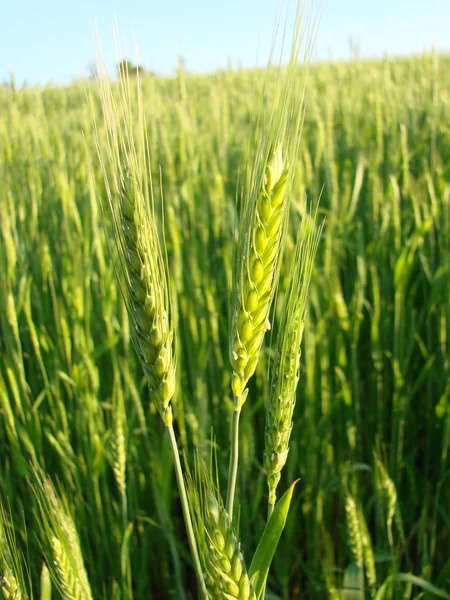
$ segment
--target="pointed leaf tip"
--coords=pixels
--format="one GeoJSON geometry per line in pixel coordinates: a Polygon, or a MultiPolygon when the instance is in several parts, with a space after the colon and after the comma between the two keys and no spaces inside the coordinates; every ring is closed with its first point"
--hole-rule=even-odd
{"type": "Polygon", "coordinates": [[[298,478],[291,485],[275,506],[273,513],[266,526],[254,555],[249,571],[249,576],[256,593],[258,600],[260,599],[263,592],[272,560],[286,522],[294,490],[295,487],[299,480],[298,478]]]}

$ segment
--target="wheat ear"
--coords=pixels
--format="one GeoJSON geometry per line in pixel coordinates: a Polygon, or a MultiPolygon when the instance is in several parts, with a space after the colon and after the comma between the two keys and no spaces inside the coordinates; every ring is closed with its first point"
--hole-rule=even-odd
{"type": "Polygon", "coordinates": [[[104,73],[99,72],[102,107],[107,135],[107,144],[101,144],[94,124],[95,138],[106,189],[109,210],[112,218],[118,259],[117,270],[131,325],[132,338],[150,388],[152,400],[166,425],[172,424],[172,411],[170,403],[175,391],[175,372],[176,368],[173,325],[170,318],[170,299],[164,248],[161,244],[155,219],[151,184],[150,163],[145,135],[145,119],[142,111],[140,93],[138,87],[139,117],[139,129],[143,139],[134,140],[131,107],[131,91],[126,71],[121,73],[119,98],[114,97],[111,86],[104,73]]]}
{"type": "Polygon", "coordinates": [[[256,596],[249,579],[237,534],[225,509],[217,486],[213,481],[211,474],[204,463],[197,458],[194,477],[188,476],[188,492],[199,548],[201,563],[205,574],[208,597],[212,600],[256,600],[256,596]]]}
{"type": "Polygon", "coordinates": [[[17,545],[13,526],[9,516],[0,501],[0,597],[6,600],[27,600],[29,596],[26,589],[23,566],[23,557],[17,545]]]}
{"type": "Polygon", "coordinates": [[[289,283],[284,301],[277,339],[276,357],[272,365],[269,392],[269,397],[266,416],[264,462],[269,490],[269,515],[276,500],[276,491],[280,478],[282,469],[286,462],[289,450],[289,444],[293,423],[293,415],[296,399],[296,390],[299,379],[301,346],[310,280],[322,228],[316,226],[316,215],[305,214],[299,229],[289,277],[289,283]]]}
{"type": "Polygon", "coordinates": [[[45,538],[48,551],[47,563],[53,579],[64,599],[71,600],[93,600],[87,574],[85,569],[79,537],[72,517],[69,510],[66,500],[58,495],[50,481],[43,479],[37,474],[37,484],[34,489],[39,506],[42,524],[42,533],[45,538]]]}
{"type": "Polygon", "coordinates": [[[74,570],[70,555],[65,546],[54,536],[51,542],[53,554],[53,569],[54,575],[57,581],[58,587],[64,600],[84,600],[91,597],[86,595],[74,570]]]}
{"type": "MultiPolygon", "coordinates": [[[[269,102],[270,110],[262,106],[256,122],[255,133],[256,145],[250,167],[247,171],[242,194],[242,212],[235,250],[235,264],[233,296],[231,308],[230,358],[233,371],[232,378],[233,405],[230,460],[226,504],[227,512],[232,520],[238,466],[240,413],[248,394],[247,384],[255,371],[266,331],[270,328],[269,317],[272,302],[277,288],[289,214],[289,198],[297,159],[304,113],[303,102],[307,69],[301,69],[299,58],[304,40],[304,24],[301,11],[297,11],[289,61],[286,67],[280,68],[277,86],[269,102]]],[[[309,60],[312,44],[313,27],[307,33],[305,48],[305,62],[309,60]]]]}
{"type": "Polygon", "coordinates": [[[377,579],[375,561],[371,536],[369,530],[365,516],[361,506],[358,506],[358,514],[361,531],[361,536],[363,548],[363,554],[365,573],[369,585],[369,589],[371,597],[375,597],[376,591],[376,583],[377,579]]]}
{"type": "Polygon", "coordinates": [[[231,347],[231,362],[233,370],[232,389],[240,407],[246,400],[246,386],[256,367],[265,332],[270,328],[268,317],[274,293],[280,260],[282,243],[284,239],[287,212],[286,189],[288,170],[284,165],[281,144],[278,144],[271,156],[265,171],[260,193],[254,210],[247,218],[251,219],[249,226],[244,223],[245,235],[245,246],[242,253],[241,271],[239,277],[236,306],[233,315],[231,347]]]}
{"type": "Polygon", "coordinates": [[[364,550],[360,523],[357,505],[352,495],[347,490],[345,501],[345,509],[350,551],[356,563],[362,570],[363,566],[364,550]]]}
{"type": "Polygon", "coordinates": [[[379,498],[386,505],[386,524],[388,541],[392,550],[394,546],[394,542],[392,528],[395,519],[396,525],[398,525],[399,532],[402,538],[403,536],[403,527],[401,521],[401,516],[397,504],[397,492],[396,487],[393,481],[390,477],[387,468],[382,459],[381,452],[376,451],[374,454],[376,469],[375,468],[377,490],[379,498]]]}
{"type": "Polygon", "coordinates": [[[19,586],[13,574],[10,573],[6,576],[4,575],[0,577],[0,589],[2,592],[2,597],[6,600],[22,600],[23,597],[19,586]]]}

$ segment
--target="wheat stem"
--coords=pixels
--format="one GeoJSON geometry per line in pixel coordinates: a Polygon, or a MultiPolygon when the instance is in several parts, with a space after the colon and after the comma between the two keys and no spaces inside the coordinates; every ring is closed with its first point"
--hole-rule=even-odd
{"type": "Polygon", "coordinates": [[[169,437],[174,463],[177,482],[187,534],[199,587],[200,589],[200,597],[204,600],[208,600],[208,597],[205,582],[201,565],[189,507],[183,473],[179,456],[178,448],[174,431],[172,424],[166,426],[169,437]]]}
{"type": "Polygon", "coordinates": [[[232,520],[233,511],[238,467],[239,443],[239,423],[241,411],[241,407],[239,406],[233,409],[232,420],[231,444],[228,483],[226,502],[226,509],[231,522],[232,520]]]}

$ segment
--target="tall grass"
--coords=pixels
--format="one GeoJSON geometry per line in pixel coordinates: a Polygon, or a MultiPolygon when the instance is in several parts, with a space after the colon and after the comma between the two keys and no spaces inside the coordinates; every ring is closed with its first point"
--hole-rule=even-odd
{"type": "MultiPolygon", "coordinates": [[[[294,479],[301,478],[268,581],[268,593],[281,598],[406,597],[448,597],[450,588],[449,483],[450,405],[448,342],[450,331],[450,132],[449,57],[425,55],[405,59],[313,65],[305,93],[306,112],[298,155],[285,257],[280,269],[280,289],[287,289],[289,266],[306,197],[321,198],[320,211],[328,219],[311,280],[293,430],[279,491],[294,479]]],[[[13,576],[38,599],[45,544],[38,503],[28,483],[43,469],[58,485],[74,526],[93,598],[193,597],[195,586],[175,484],[170,446],[142,375],[106,240],[113,232],[102,230],[96,194],[106,195],[103,173],[86,155],[96,155],[83,83],[66,88],[0,88],[0,498],[14,524],[14,540],[27,568],[3,565],[1,576],[13,576]]],[[[262,87],[263,73],[230,69],[207,76],[189,75],[180,68],[173,79],[143,78],[143,107],[155,182],[162,166],[162,191],[155,185],[155,208],[164,214],[168,265],[176,303],[173,308],[177,365],[173,409],[179,443],[188,454],[210,455],[213,424],[221,490],[226,484],[232,402],[229,346],[228,296],[233,270],[232,252],[236,181],[255,145],[247,143],[255,101],[262,87]]],[[[272,356],[265,346],[250,386],[251,402],[242,413],[240,463],[236,491],[243,556],[251,556],[266,519],[267,485],[263,467],[267,368],[272,356]]],[[[91,102],[97,115],[99,144],[105,145],[107,132],[100,122],[100,93],[94,86],[91,102]]],[[[277,84],[275,70],[269,71],[265,92],[268,106],[277,84]]],[[[280,322],[283,299],[281,291],[274,301],[272,323],[280,322]]]]}

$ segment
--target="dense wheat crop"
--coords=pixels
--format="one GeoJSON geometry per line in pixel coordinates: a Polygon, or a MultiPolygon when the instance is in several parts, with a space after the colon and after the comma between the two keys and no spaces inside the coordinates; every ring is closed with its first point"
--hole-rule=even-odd
{"type": "MultiPolygon", "coordinates": [[[[286,526],[268,579],[267,598],[426,598],[450,596],[450,58],[426,55],[407,59],[313,65],[307,85],[305,122],[298,152],[286,252],[280,268],[281,291],[286,285],[305,196],[314,202],[321,195],[319,214],[327,218],[311,279],[290,450],[277,495],[300,476],[286,526]]],[[[0,89],[0,499],[3,511],[0,557],[4,596],[13,598],[13,586],[34,587],[34,598],[51,598],[43,555],[63,557],[48,566],[57,580],[52,597],[71,597],[63,586],[77,588],[77,598],[112,599],[193,598],[196,590],[168,442],[144,381],[114,270],[97,196],[106,198],[104,179],[96,155],[84,83],[62,88],[0,89]],[[58,494],[42,480],[50,475],[58,494]]],[[[173,79],[143,78],[142,87],[157,214],[162,214],[173,298],[172,319],[177,339],[174,420],[179,442],[191,458],[194,446],[208,460],[212,443],[216,448],[221,490],[225,490],[233,403],[229,359],[229,312],[237,189],[253,140],[249,139],[255,104],[262,94],[263,72],[230,69],[206,76],[189,75],[180,68],[173,79]]],[[[252,555],[266,518],[268,495],[264,462],[266,416],[264,408],[271,355],[265,343],[240,424],[241,448],[236,500],[244,556],[252,555]]],[[[100,115],[100,91],[91,84],[91,103],[98,116],[98,146],[107,144],[100,115]]],[[[280,321],[283,292],[275,296],[271,321],[280,321]]],[[[269,111],[276,71],[263,93],[269,111]]]]}

